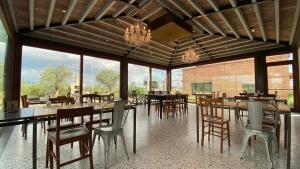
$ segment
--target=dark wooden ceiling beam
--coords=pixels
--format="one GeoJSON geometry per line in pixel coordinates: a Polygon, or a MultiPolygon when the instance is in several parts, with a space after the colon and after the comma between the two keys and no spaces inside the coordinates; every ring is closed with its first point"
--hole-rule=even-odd
{"type": "Polygon", "coordinates": [[[30,30],[33,31],[34,29],[34,0],[29,0],[29,16],[30,30]]]}
{"type": "Polygon", "coordinates": [[[280,13],[279,4],[279,0],[275,0],[274,3],[275,17],[275,21],[276,37],[276,43],[279,43],[280,41],[280,13]]]}

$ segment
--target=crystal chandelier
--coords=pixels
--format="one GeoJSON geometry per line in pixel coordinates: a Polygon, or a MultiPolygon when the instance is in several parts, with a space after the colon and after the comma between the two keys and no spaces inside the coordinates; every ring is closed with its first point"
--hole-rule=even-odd
{"type": "Polygon", "coordinates": [[[146,29],[146,27],[141,24],[143,23],[139,20],[137,20],[136,23],[135,23],[128,28],[126,30],[124,35],[124,39],[130,46],[139,47],[137,46],[148,45],[151,41],[151,34],[150,29],[146,29]]]}
{"type": "Polygon", "coordinates": [[[198,53],[197,55],[196,53],[190,46],[186,52],[185,50],[185,52],[182,56],[182,62],[186,63],[190,63],[198,61],[199,57],[198,53]]]}

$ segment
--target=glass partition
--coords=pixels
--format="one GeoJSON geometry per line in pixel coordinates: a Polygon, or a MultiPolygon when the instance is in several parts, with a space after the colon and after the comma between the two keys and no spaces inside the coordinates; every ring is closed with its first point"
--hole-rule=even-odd
{"type": "Polygon", "coordinates": [[[8,40],[8,35],[5,29],[1,20],[0,21],[0,108],[1,110],[3,106],[4,92],[4,63],[6,55],[7,46],[8,40]]]}
{"type": "Polygon", "coordinates": [[[255,80],[254,59],[253,58],[249,59],[246,59],[226,62],[213,64],[203,65],[179,69],[172,70],[172,90],[174,90],[189,94],[190,101],[195,101],[193,94],[198,93],[210,93],[215,92],[218,96],[222,96],[223,92],[228,97],[232,97],[238,95],[242,92],[255,92],[255,80]]]}
{"type": "Polygon", "coordinates": [[[165,70],[152,68],[152,82],[151,86],[153,88],[150,90],[155,91],[166,91],[167,89],[167,84],[166,86],[167,78],[167,71],[165,70]]]}
{"type": "Polygon", "coordinates": [[[133,91],[135,91],[140,94],[144,94],[148,92],[149,88],[149,84],[150,76],[149,67],[142,66],[133,64],[128,64],[128,91],[129,93],[133,91]]]}
{"type": "Polygon", "coordinates": [[[119,98],[120,70],[120,62],[111,60],[104,59],[88,56],[84,56],[83,65],[83,94],[94,93],[114,93],[114,98],[119,98]]]}
{"type": "Polygon", "coordinates": [[[79,92],[80,72],[80,56],[78,55],[67,53],[44,49],[31,47],[27,46],[23,46],[22,51],[22,58],[21,81],[21,95],[28,95],[29,98],[40,98],[50,94],[50,97],[62,96],[66,96],[69,91],[72,95],[79,92]]]}

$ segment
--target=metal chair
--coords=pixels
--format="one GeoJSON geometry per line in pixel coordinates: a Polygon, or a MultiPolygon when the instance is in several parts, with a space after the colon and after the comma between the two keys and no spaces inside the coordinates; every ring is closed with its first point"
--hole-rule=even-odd
{"type": "MultiPolygon", "coordinates": [[[[109,103],[105,104],[102,108],[103,108],[112,104],[114,104],[113,109],[113,115],[112,113],[113,120],[112,124],[107,126],[103,126],[100,122],[100,127],[94,129],[93,142],[93,146],[97,135],[101,136],[103,140],[105,149],[105,168],[107,168],[107,164],[109,156],[110,147],[111,139],[115,139],[116,142],[116,137],[119,135],[121,138],[123,145],[124,150],[127,157],[129,160],[129,156],[127,150],[124,136],[123,127],[126,121],[130,108],[131,104],[127,105],[128,106],[128,110],[125,110],[126,102],[125,100],[118,100],[120,101],[116,101],[113,103],[109,103]]],[[[102,113],[101,112],[100,117],[101,118],[102,117],[102,113]]]]}
{"type": "Polygon", "coordinates": [[[272,140],[275,144],[278,153],[278,149],[276,135],[276,130],[274,127],[266,126],[263,125],[263,105],[261,102],[257,101],[250,101],[248,102],[247,103],[249,116],[249,120],[250,124],[247,125],[244,129],[244,135],[242,149],[240,158],[243,159],[244,157],[244,153],[245,153],[249,138],[253,136],[258,136],[262,137],[266,145],[269,162],[272,168],[274,168],[273,164],[272,155],[272,140]]]}

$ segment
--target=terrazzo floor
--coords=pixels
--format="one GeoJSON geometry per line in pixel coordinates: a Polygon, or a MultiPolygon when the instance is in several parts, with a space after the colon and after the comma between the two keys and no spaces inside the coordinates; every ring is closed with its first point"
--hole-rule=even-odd
{"type": "MultiPolygon", "coordinates": [[[[252,146],[248,148],[244,160],[239,160],[242,140],[242,132],[243,128],[239,122],[234,120],[233,113],[230,121],[231,143],[229,148],[226,141],[224,145],[224,153],[220,154],[220,138],[216,137],[212,138],[209,143],[205,137],[205,142],[203,147],[196,142],[195,105],[189,105],[189,114],[184,116],[171,117],[160,120],[155,112],[151,113],[150,117],[148,117],[144,106],[139,106],[137,112],[137,154],[132,154],[132,142],[133,138],[132,123],[133,118],[131,113],[125,126],[125,137],[130,159],[127,161],[120,139],[118,139],[118,149],[112,147],[109,159],[108,168],[115,169],[188,169],[225,169],[250,169],[255,168],[259,169],[270,168],[268,165],[266,150],[264,144],[259,137],[252,146]]],[[[3,149],[0,152],[0,169],[20,168],[25,169],[31,168],[32,135],[32,126],[30,125],[28,131],[28,139],[24,140],[21,136],[21,131],[20,126],[13,128],[12,133],[3,149]]],[[[300,136],[299,124],[300,116],[295,114],[292,117],[292,155],[291,168],[296,169],[300,169],[300,136]]],[[[38,161],[37,159],[38,168],[44,168],[45,162],[46,135],[38,124],[38,161]]],[[[94,168],[104,168],[104,153],[102,140],[96,142],[93,150],[94,168]]],[[[285,157],[287,152],[283,149],[283,133],[282,135],[279,155],[274,152],[274,162],[275,168],[284,169],[286,165],[285,157]]],[[[62,161],[77,157],[80,153],[77,143],[72,150],[69,145],[63,146],[61,151],[62,161]]],[[[81,168],[89,168],[88,160],[83,160],[62,168],[78,169],[81,168]]],[[[226,117],[228,115],[226,110],[226,117]]]]}

